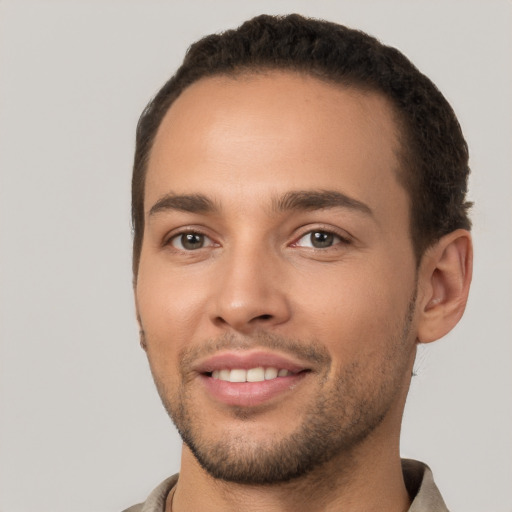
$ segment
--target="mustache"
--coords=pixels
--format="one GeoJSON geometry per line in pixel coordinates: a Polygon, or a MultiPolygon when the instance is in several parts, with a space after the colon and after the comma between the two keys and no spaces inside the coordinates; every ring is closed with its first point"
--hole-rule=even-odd
{"type": "Polygon", "coordinates": [[[215,354],[218,352],[226,350],[235,351],[245,351],[253,349],[268,349],[272,351],[278,351],[300,359],[310,363],[315,366],[329,365],[332,359],[326,348],[316,340],[305,341],[265,332],[260,332],[247,336],[242,336],[231,333],[226,333],[216,338],[207,340],[199,345],[186,347],[181,350],[179,354],[180,365],[182,369],[189,369],[198,360],[215,354]]]}

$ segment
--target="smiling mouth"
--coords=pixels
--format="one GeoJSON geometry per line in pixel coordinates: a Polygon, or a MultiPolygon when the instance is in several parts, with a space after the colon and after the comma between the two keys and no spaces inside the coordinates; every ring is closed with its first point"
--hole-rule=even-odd
{"type": "Polygon", "coordinates": [[[293,376],[302,373],[310,371],[308,370],[303,370],[295,372],[287,369],[274,367],[254,367],[256,368],[244,369],[239,368],[237,369],[218,369],[204,374],[208,376],[222,381],[234,383],[255,382],[260,382],[272,380],[280,378],[293,376]]]}
{"type": "Polygon", "coordinates": [[[300,362],[276,353],[259,351],[245,352],[230,351],[230,352],[219,353],[198,364],[195,369],[207,393],[206,395],[216,403],[238,407],[256,407],[288,395],[299,385],[301,381],[315,371],[300,362]]]}

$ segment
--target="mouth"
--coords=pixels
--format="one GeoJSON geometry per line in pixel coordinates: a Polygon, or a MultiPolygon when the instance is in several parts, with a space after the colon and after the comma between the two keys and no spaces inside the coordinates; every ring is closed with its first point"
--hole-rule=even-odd
{"type": "Polygon", "coordinates": [[[308,371],[310,370],[302,370],[299,372],[293,372],[284,368],[270,367],[263,367],[261,366],[248,369],[232,369],[226,368],[205,373],[206,375],[219,380],[233,383],[256,382],[260,382],[267,381],[298,374],[299,373],[308,371]]]}
{"type": "Polygon", "coordinates": [[[199,376],[209,397],[215,401],[227,405],[239,407],[251,407],[278,399],[294,391],[304,378],[312,373],[312,369],[299,362],[283,356],[270,353],[254,352],[236,352],[218,354],[201,363],[195,369],[199,376]]]}

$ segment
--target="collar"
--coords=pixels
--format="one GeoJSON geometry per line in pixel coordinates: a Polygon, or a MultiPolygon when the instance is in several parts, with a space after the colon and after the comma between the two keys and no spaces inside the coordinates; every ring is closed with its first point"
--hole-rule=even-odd
{"type": "MultiPolygon", "coordinates": [[[[421,462],[410,459],[402,459],[402,468],[405,484],[411,498],[412,502],[408,512],[449,512],[437,487],[434,481],[432,473],[429,467],[421,462]]],[[[165,512],[165,505],[167,497],[169,493],[177,483],[179,474],[176,474],[163,481],[159,486],[154,489],[143,504],[133,506],[123,512],[165,512]]]]}

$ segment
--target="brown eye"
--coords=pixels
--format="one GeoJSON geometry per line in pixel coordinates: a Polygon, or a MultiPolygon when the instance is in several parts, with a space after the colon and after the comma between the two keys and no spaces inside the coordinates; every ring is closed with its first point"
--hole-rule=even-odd
{"type": "Polygon", "coordinates": [[[172,239],[171,244],[175,248],[188,251],[195,250],[202,248],[205,246],[206,241],[210,241],[205,235],[198,233],[191,232],[178,235],[172,239]]]}

